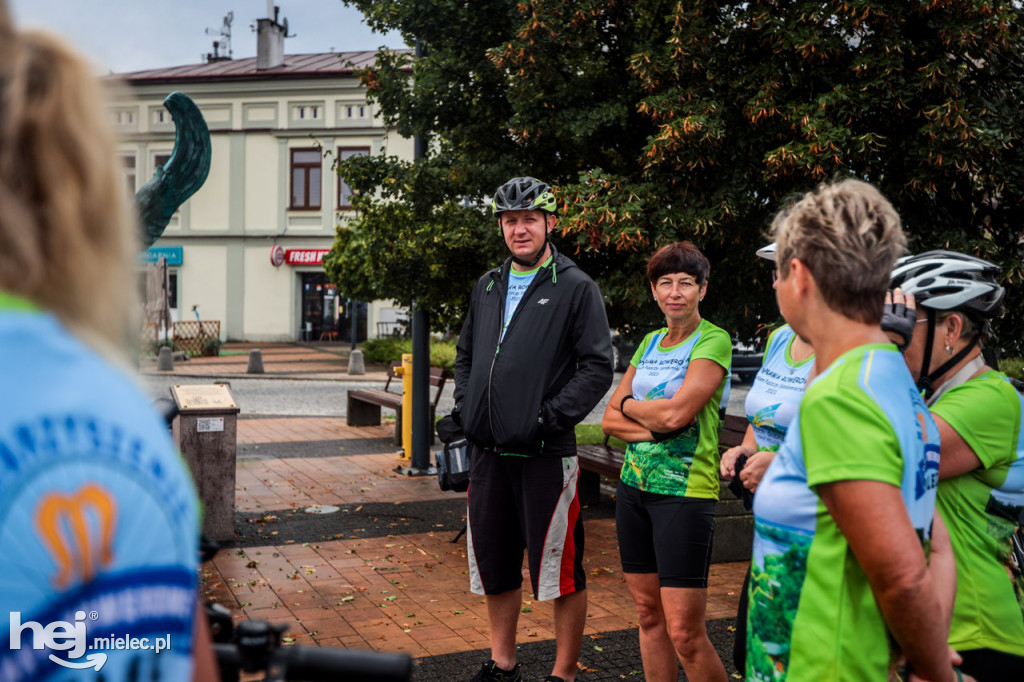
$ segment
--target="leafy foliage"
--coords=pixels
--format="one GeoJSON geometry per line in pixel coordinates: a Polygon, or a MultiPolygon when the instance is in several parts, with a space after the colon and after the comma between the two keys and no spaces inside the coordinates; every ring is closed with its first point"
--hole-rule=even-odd
{"type": "MultiPolygon", "coordinates": [[[[375,29],[400,29],[411,44],[415,35],[427,44],[427,56],[413,64],[409,53],[388,52],[361,76],[389,123],[405,135],[429,135],[429,155],[415,164],[384,156],[351,158],[339,170],[360,193],[352,233],[340,233],[328,270],[347,291],[363,282],[362,297],[416,298],[434,311],[437,326],[457,323],[473,280],[505,253],[486,209],[488,195],[507,178],[528,173],[559,186],[563,212],[556,243],[602,285],[613,326],[644,331],[659,317],[642,274],[645,258],[669,240],[691,239],[706,252],[714,268],[703,316],[744,336],[778,318],[766,267],[753,257],[772,217],[789,197],[835,177],[855,176],[875,183],[900,211],[914,251],[952,247],[1002,264],[1011,302],[1019,299],[1024,283],[1024,148],[1023,9],[1013,0],[926,0],[914,3],[812,0],[680,3],[654,0],[484,0],[470,4],[451,0],[345,0],[361,9],[375,29]]],[[[1024,313],[1013,305],[995,327],[1000,343],[1020,355],[1024,313]]]]}
{"type": "MultiPolygon", "coordinates": [[[[360,345],[367,363],[386,365],[394,361],[401,361],[403,354],[412,354],[412,339],[399,337],[383,337],[368,339],[360,345]]],[[[430,365],[448,370],[453,373],[456,353],[455,341],[451,339],[433,339],[430,344],[430,365]]]]}

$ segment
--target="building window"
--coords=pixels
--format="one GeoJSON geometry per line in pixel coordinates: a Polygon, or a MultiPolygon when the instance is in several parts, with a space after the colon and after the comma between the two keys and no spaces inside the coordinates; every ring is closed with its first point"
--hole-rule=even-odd
{"type": "Polygon", "coordinates": [[[291,209],[319,209],[321,205],[321,155],[318,149],[292,149],[291,154],[291,209]]]}
{"type": "Polygon", "coordinates": [[[346,105],[345,110],[345,117],[349,119],[363,119],[367,118],[368,108],[365,104],[354,104],[352,105],[346,105]]]}
{"type": "Polygon", "coordinates": [[[155,123],[160,124],[167,122],[167,117],[168,113],[165,109],[160,109],[155,112],[155,123]]]}
{"type": "Polygon", "coordinates": [[[114,113],[116,123],[123,126],[126,125],[133,125],[135,122],[135,115],[134,111],[122,109],[123,110],[117,110],[115,114],[114,113]]]}
{"type": "Polygon", "coordinates": [[[320,106],[316,105],[303,105],[294,108],[294,118],[298,120],[317,120],[321,118],[320,106]]]}
{"type": "Polygon", "coordinates": [[[168,275],[169,282],[168,295],[169,300],[168,305],[169,308],[176,311],[178,307],[178,271],[170,271],[168,275]]]}
{"type": "MultiPolygon", "coordinates": [[[[338,209],[347,209],[351,208],[351,198],[353,195],[353,189],[339,176],[338,195],[338,209]]],[[[353,156],[364,155],[369,155],[370,151],[369,148],[339,148],[337,155],[338,160],[342,161],[353,156]]]]}
{"type": "Polygon", "coordinates": [[[133,197],[136,191],[136,158],[135,154],[121,154],[122,164],[122,172],[126,182],[126,186],[129,197],[133,197]]]}

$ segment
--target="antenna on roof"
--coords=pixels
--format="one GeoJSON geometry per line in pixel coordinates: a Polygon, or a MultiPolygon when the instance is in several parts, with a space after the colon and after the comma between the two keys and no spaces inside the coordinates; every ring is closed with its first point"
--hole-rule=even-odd
{"type": "Polygon", "coordinates": [[[206,55],[207,63],[232,59],[233,53],[231,49],[231,25],[233,21],[233,12],[229,11],[224,17],[222,26],[218,29],[208,28],[204,31],[208,35],[220,35],[220,40],[213,41],[213,52],[206,55]]]}

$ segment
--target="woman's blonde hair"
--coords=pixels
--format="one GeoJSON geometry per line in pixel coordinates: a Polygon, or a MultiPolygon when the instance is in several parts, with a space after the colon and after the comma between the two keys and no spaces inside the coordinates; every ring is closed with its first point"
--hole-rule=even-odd
{"type": "Polygon", "coordinates": [[[69,328],[92,345],[102,348],[124,343],[133,318],[134,259],[138,251],[136,230],[101,85],[87,62],[57,38],[38,32],[14,30],[0,0],[0,227],[0,289],[25,298],[57,315],[69,328]]]}
{"type": "Polygon", "coordinates": [[[896,259],[905,251],[906,241],[897,212],[874,186],[858,180],[849,179],[831,184],[823,184],[777,215],[772,223],[772,234],[777,243],[777,266],[782,277],[788,276],[791,259],[797,258],[809,269],[825,302],[833,310],[862,323],[878,323],[881,318],[884,297],[896,259]]]}

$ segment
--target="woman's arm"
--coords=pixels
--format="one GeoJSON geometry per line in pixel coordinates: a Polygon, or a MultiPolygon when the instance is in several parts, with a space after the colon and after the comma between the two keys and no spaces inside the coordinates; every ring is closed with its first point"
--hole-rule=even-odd
{"type": "Polygon", "coordinates": [[[936,577],[929,569],[922,549],[905,507],[899,488],[889,483],[867,480],[846,480],[817,485],[817,492],[849,544],[867,578],[888,628],[904,653],[915,675],[924,680],[953,682],[956,678],[947,651],[948,623],[943,614],[943,598],[936,586],[936,577]]]}
{"type": "Polygon", "coordinates": [[[948,530],[938,510],[936,509],[933,523],[931,549],[929,559],[929,568],[937,588],[942,610],[943,626],[944,630],[948,631],[951,623],[956,592],[957,578],[955,560],[948,530]]]}
{"type": "Polygon", "coordinates": [[[938,415],[931,413],[939,431],[941,447],[940,454],[939,479],[944,480],[955,477],[982,467],[982,463],[973,450],[953,427],[938,415]]]}
{"type": "Polygon", "coordinates": [[[713,360],[701,358],[690,362],[682,385],[671,398],[641,401],[628,400],[623,407],[623,414],[653,432],[671,432],[688,425],[694,421],[699,412],[713,396],[725,375],[725,369],[713,360]]]}
{"type": "Polygon", "coordinates": [[[756,452],[749,457],[741,472],[740,477],[743,486],[752,493],[756,492],[757,488],[765,473],[775,458],[777,453],[770,450],[762,450],[756,452]]]}
{"type": "Polygon", "coordinates": [[[740,455],[744,454],[749,457],[757,451],[757,445],[752,424],[749,423],[742,443],[725,451],[722,456],[720,466],[720,473],[723,478],[730,479],[735,477],[735,463],[740,455]]]}
{"type": "Polygon", "coordinates": [[[610,398],[602,419],[602,428],[605,434],[616,437],[626,442],[652,441],[653,437],[650,430],[642,426],[622,413],[620,409],[622,398],[632,393],[632,384],[636,371],[635,366],[629,365],[622,379],[610,398]]]}

